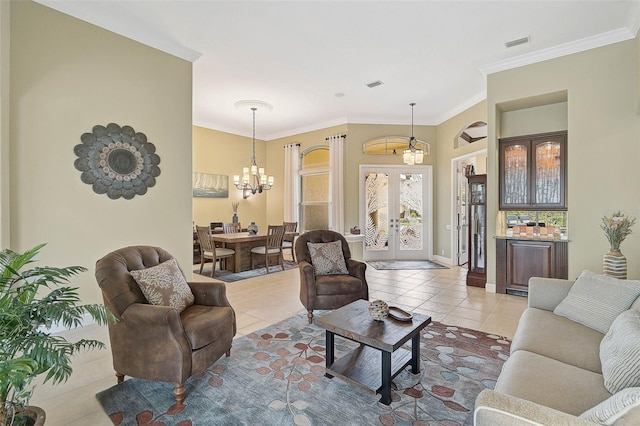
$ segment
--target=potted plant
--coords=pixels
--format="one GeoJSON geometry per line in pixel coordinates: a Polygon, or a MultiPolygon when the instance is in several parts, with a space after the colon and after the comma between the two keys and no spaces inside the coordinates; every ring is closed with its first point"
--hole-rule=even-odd
{"type": "Polygon", "coordinates": [[[69,342],[64,337],[50,334],[51,326],[60,325],[67,329],[82,325],[82,318],[87,315],[100,324],[105,324],[113,318],[104,306],[95,304],[80,304],[77,288],[66,285],[71,277],[87,269],[76,265],[62,268],[45,266],[24,268],[34,262],[45,243],[41,244],[23,253],[18,253],[6,248],[0,251],[0,425],[23,424],[43,424],[45,420],[28,420],[35,413],[45,414],[41,409],[27,407],[32,393],[32,380],[40,375],[46,374],[44,382],[50,381],[54,384],[66,381],[72,373],[71,357],[81,349],[103,348],[104,344],[100,341],[84,339],[77,342],[69,342]]]}
{"type": "Polygon", "coordinates": [[[627,263],[626,258],[620,250],[620,246],[627,236],[632,233],[632,228],[636,221],[636,218],[626,215],[620,211],[616,211],[610,216],[604,216],[602,219],[601,228],[605,233],[605,235],[610,244],[610,250],[603,257],[603,274],[612,276],[622,279],[627,279],[627,263]]]}

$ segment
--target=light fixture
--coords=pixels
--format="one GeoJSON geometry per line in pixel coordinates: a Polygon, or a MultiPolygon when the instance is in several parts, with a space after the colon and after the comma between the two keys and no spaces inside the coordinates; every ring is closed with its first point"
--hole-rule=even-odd
{"type": "Polygon", "coordinates": [[[257,166],[255,152],[255,114],[257,107],[252,105],[251,109],[253,116],[252,158],[250,167],[244,167],[242,173],[242,180],[240,175],[234,175],[233,178],[234,184],[236,188],[243,191],[243,199],[247,198],[252,194],[261,193],[272,188],[274,184],[274,176],[267,176],[265,173],[265,169],[257,166]]]}
{"type": "Polygon", "coordinates": [[[416,103],[410,103],[412,111],[411,134],[408,145],[408,148],[403,151],[403,160],[406,165],[423,164],[424,150],[417,148],[417,140],[414,136],[414,121],[413,110],[416,103]]]}

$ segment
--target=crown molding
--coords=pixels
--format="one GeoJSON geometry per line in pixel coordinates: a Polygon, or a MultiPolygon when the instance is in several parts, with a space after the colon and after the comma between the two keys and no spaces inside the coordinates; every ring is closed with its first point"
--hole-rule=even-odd
{"type": "Polygon", "coordinates": [[[265,140],[268,141],[301,134],[313,131],[324,129],[331,127],[347,124],[349,123],[346,117],[314,124],[284,131],[280,132],[277,132],[266,135],[265,140]]]}
{"type": "Polygon", "coordinates": [[[448,111],[438,117],[436,120],[437,126],[448,120],[452,118],[474,106],[487,98],[486,86],[485,89],[448,111]]]}
{"type": "Polygon", "coordinates": [[[480,72],[486,75],[519,67],[580,52],[635,38],[635,34],[625,27],[590,37],[585,38],[527,54],[488,64],[479,68],[480,72]]]}

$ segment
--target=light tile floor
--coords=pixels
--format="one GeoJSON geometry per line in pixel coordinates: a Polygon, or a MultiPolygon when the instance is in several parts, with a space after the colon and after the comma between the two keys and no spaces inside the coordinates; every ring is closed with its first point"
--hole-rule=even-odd
{"type": "MultiPolygon", "coordinates": [[[[455,267],[450,269],[411,271],[380,271],[368,266],[367,276],[370,292],[370,300],[379,299],[404,309],[429,315],[436,321],[493,333],[511,338],[515,331],[519,317],[528,304],[525,297],[487,293],[482,289],[465,286],[466,269],[455,267]]],[[[78,354],[73,360],[73,374],[68,382],[58,385],[43,384],[36,387],[31,403],[43,408],[47,414],[46,426],[74,425],[108,425],[112,424],[95,398],[95,394],[115,384],[116,380],[112,369],[110,351],[106,349],[78,354]]],[[[238,332],[236,338],[305,311],[299,300],[299,273],[297,269],[294,269],[227,284],[227,295],[236,312],[238,332]]],[[[61,333],[68,339],[74,341],[81,338],[96,338],[108,344],[109,339],[106,327],[91,325],[61,333]]]]}

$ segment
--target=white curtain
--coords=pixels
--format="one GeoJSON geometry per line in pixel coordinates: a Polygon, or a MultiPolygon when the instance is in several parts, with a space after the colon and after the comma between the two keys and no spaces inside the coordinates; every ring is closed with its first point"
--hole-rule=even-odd
{"type": "Polygon", "coordinates": [[[329,228],[340,233],[344,233],[344,181],[343,174],[344,152],[344,145],[345,135],[335,135],[328,138],[329,146],[330,163],[329,194],[330,205],[329,214],[329,228]]]}
{"type": "Polygon", "coordinates": [[[299,170],[299,165],[300,157],[299,148],[300,144],[289,144],[284,146],[285,150],[285,167],[284,190],[284,221],[291,222],[299,222],[300,185],[299,170]]]}

